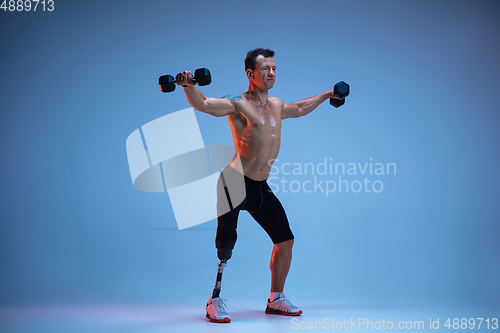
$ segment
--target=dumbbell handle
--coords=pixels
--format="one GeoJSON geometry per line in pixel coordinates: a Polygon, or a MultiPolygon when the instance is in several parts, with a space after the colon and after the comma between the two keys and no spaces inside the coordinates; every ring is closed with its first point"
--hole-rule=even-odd
{"type": "MultiPolygon", "coordinates": [[[[196,84],[197,82],[195,77],[193,76],[191,80],[192,85],[193,84],[196,84]]],[[[175,77],[171,75],[169,76],[172,76],[173,80],[174,83],[178,85],[177,82],[176,77],[175,77]]],[[[170,75],[164,75],[161,77],[167,77],[170,75]]],[[[185,87],[187,86],[182,86],[185,87]]]]}
{"type": "MultiPolygon", "coordinates": [[[[193,85],[197,83],[197,81],[195,77],[193,75],[193,79],[192,77],[191,82],[193,85]]],[[[187,87],[187,85],[182,85],[183,87],[187,87]]],[[[176,80],[175,83],[177,84],[176,80]]]]}

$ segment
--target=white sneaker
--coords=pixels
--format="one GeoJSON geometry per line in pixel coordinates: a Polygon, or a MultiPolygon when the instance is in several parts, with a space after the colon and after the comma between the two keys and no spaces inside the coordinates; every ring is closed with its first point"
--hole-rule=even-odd
{"type": "Polygon", "coordinates": [[[267,302],[267,307],[265,311],[266,314],[274,314],[288,316],[298,316],[302,314],[302,310],[295,306],[284,296],[276,299],[271,302],[269,298],[267,302]]]}
{"type": "Polygon", "coordinates": [[[210,296],[206,308],[206,312],[207,312],[206,316],[211,322],[220,323],[229,323],[231,320],[229,316],[226,311],[226,306],[224,302],[226,301],[219,297],[212,299],[212,296],[210,296]]]}

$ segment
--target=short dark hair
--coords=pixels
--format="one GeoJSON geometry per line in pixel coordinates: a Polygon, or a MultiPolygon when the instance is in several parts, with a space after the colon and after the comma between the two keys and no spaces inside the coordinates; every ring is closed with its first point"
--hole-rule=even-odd
{"type": "Polygon", "coordinates": [[[249,69],[254,70],[255,68],[256,59],[259,55],[263,55],[266,58],[270,57],[274,57],[275,53],[273,50],[261,48],[256,48],[256,49],[249,51],[245,59],[245,70],[249,69]]]}

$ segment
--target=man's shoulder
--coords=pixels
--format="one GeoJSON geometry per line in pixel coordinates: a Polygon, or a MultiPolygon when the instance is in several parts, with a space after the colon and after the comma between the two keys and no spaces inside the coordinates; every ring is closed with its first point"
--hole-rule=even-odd
{"type": "Polygon", "coordinates": [[[276,97],[269,97],[268,99],[270,102],[278,104],[279,106],[283,106],[284,103],[283,102],[280,98],[276,97]]]}

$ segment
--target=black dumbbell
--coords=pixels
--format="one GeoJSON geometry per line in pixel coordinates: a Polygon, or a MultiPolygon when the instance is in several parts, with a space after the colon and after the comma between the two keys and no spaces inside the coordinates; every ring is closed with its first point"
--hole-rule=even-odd
{"type": "MultiPolygon", "coordinates": [[[[203,86],[211,84],[211,76],[210,71],[206,68],[200,68],[195,70],[195,75],[192,80],[192,84],[198,83],[199,86],[203,86]]],[[[174,91],[176,87],[176,79],[171,75],[164,75],[159,77],[159,86],[161,91],[165,93],[174,91]]]]}
{"type": "Polygon", "coordinates": [[[340,98],[338,99],[330,98],[330,104],[335,107],[337,108],[341,106],[345,103],[345,99],[349,94],[349,85],[343,81],[341,81],[334,85],[334,93],[335,97],[340,98]]]}

